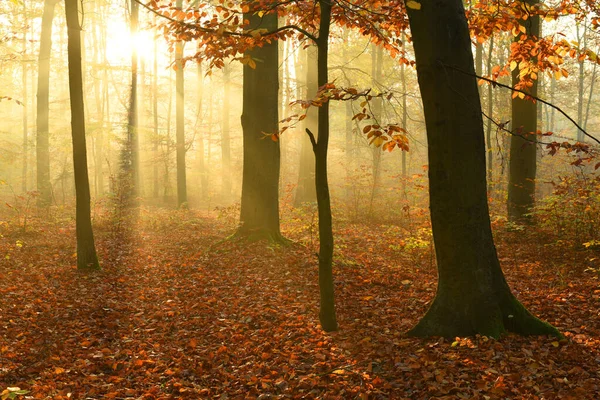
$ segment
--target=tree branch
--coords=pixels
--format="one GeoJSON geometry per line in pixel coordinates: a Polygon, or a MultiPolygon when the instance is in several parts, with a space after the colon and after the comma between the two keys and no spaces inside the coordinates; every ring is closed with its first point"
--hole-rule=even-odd
{"type": "Polygon", "coordinates": [[[468,72],[456,67],[445,64],[439,60],[440,65],[441,65],[445,68],[454,70],[462,73],[466,75],[472,76],[478,78],[487,82],[510,90],[519,93],[521,93],[527,96],[555,109],[564,116],[574,125],[586,136],[590,138],[594,141],[600,144],[600,140],[586,132],[577,122],[564,111],[559,107],[547,101],[536,96],[534,96],[526,92],[498,82],[488,78],[484,77],[468,72]]]}
{"type": "Polygon", "coordinates": [[[316,151],[317,143],[314,135],[311,131],[310,129],[306,128],[305,130],[308,135],[310,140],[313,147],[313,151],[316,151]]]}

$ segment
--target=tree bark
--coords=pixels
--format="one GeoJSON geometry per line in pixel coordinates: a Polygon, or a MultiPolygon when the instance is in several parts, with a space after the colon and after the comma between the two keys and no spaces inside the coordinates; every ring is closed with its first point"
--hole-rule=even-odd
{"type": "MultiPolygon", "coordinates": [[[[280,155],[279,142],[272,140],[263,133],[274,134],[278,132],[278,48],[277,41],[259,46],[245,52],[256,62],[256,69],[251,68],[247,63],[243,67],[243,109],[241,120],[243,131],[243,153],[244,151],[240,224],[237,234],[254,239],[265,238],[277,241],[282,241],[279,222],[279,205],[278,201],[279,189],[280,155]]],[[[250,21],[247,30],[260,28],[270,31],[277,29],[278,21],[276,13],[265,14],[261,17],[252,10],[244,15],[244,19],[250,21]]]]}
{"type": "MultiPolygon", "coordinates": [[[[184,72],[182,59],[184,42],[179,40],[176,44],[175,54],[176,60],[176,159],[177,181],[177,203],[178,207],[187,208],[187,200],[186,169],[185,155],[186,151],[185,145],[184,116],[184,72]]],[[[182,9],[183,0],[177,0],[176,5],[178,9],[182,9]]]]}
{"type": "Polygon", "coordinates": [[[49,127],[49,89],[50,61],[52,42],[52,24],[54,17],[55,6],[59,0],[45,0],[41,26],[37,92],[36,140],[36,154],[37,188],[39,193],[38,206],[46,207],[50,205],[52,201],[52,187],[50,181],[49,127]]]}
{"type": "MultiPolygon", "coordinates": [[[[320,323],[325,332],[334,331],[338,329],[335,307],[333,274],[332,269],[334,244],[330,198],[327,171],[327,159],[329,136],[329,103],[327,100],[318,110],[318,139],[312,134],[312,140],[315,157],[315,178],[319,223],[319,240],[320,246],[319,255],[320,323]]],[[[317,44],[318,50],[318,86],[322,87],[328,83],[328,45],[331,16],[331,3],[327,0],[319,0],[320,12],[319,36],[317,44]]]]}
{"type": "Polygon", "coordinates": [[[27,45],[28,39],[26,26],[27,28],[28,11],[26,2],[23,2],[23,25],[22,50],[22,110],[22,125],[23,135],[22,150],[23,154],[22,171],[22,192],[27,192],[28,187],[27,183],[28,165],[28,155],[29,151],[28,140],[28,114],[29,110],[28,99],[27,63],[27,45]]]}
{"type": "Polygon", "coordinates": [[[222,165],[222,195],[223,199],[226,204],[230,201],[232,187],[231,176],[231,154],[230,131],[229,117],[230,113],[230,88],[231,84],[230,75],[230,67],[226,65],[223,69],[224,90],[222,124],[221,141],[222,165]]]}
{"type": "MultiPolygon", "coordinates": [[[[530,100],[516,97],[512,99],[512,135],[510,141],[509,179],[508,190],[508,216],[510,221],[520,223],[530,223],[531,219],[529,215],[535,204],[535,183],[537,163],[537,112],[536,103],[530,100]]],[[[526,27],[526,36],[535,38],[539,36],[539,16],[534,16],[520,23],[526,27]]],[[[513,70],[512,78],[513,86],[519,82],[519,67],[513,70]]],[[[538,87],[537,80],[534,80],[533,85],[528,92],[532,95],[537,97],[538,87]]],[[[539,0],[525,0],[521,3],[531,7],[539,0]]]]}
{"type": "MultiPolygon", "coordinates": [[[[124,181],[121,182],[126,193],[126,198],[130,206],[134,205],[140,192],[139,165],[139,143],[138,120],[138,101],[137,97],[138,89],[138,56],[137,49],[133,46],[131,58],[131,80],[130,95],[128,113],[127,140],[125,152],[124,169],[124,181]]],[[[139,10],[139,6],[136,0],[130,0],[131,11],[130,30],[132,38],[136,35],[138,30],[139,10]]]]}
{"type": "MultiPolygon", "coordinates": [[[[487,178],[488,190],[491,194],[493,191],[493,157],[492,134],[491,136],[492,129],[493,107],[494,103],[493,98],[493,86],[488,83],[487,98],[487,112],[488,118],[486,122],[486,135],[487,157],[487,178]]],[[[494,46],[494,35],[492,34],[490,38],[487,62],[487,72],[488,76],[491,76],[493,66],[492,63],[492,58],[494,46]]]]}
{"type": "Polygon", "coordinates": [[[197,127],[200,132],[197,139],[198,145],[198,159],[200,174],[200,182],[201,200],[206,201],[208,197],[208,174],[206,169],[205,156],[204,134],[201,122],[203,121],[203,105],[204,85],[202,65],[200,59],[197,63],[197,80],[198,84],[197,91],[198,96],[197,103],[197,127]]]}
{"type": "MultiPolygon", "coordinates": [[[[368,213],[369,217],[373,217],[373,212],[374,202],[377,197],[378,193],[380,177],[382,150],[379,146],[372,146],[371,150],[372,154],[372,182],[371,195],[369,203],[369,209],[368,213]]],[[[383,52],[383,48],[378,46],[373,43],[371,46],[372,53],[371,62],[371,86],[373,89],[377,86],[381,84],[382,76],[383,52]]],[[[374,123],[383,127],[382,114],[382,97],[377,97],[372,100],[372,113],[375,120],[374,123]]]]}
{"type": "Polygon", "coordinates": [[[84,112],[83,79],[81,60],[81,45],[80,28],[78,12],[78,0],[65,0],[65,7],[68,35],[68,51],[69,85],[71,112],[71,121],[76,198],[76,227],[77,249],[77,267],[82,270],[95,269],[99,268],[95,247],[91,220],[89,180],[88,175],[84,112]]]}
{"type": "Polygon", "coordinates": [[[468,27],[462,0],[434,0],[422,3],[420,11],[407,8],[415,53],[419,85],[423,101],[428,142],[431,220],[437,259],[439,283],[437,293],[427,313],[409,333],[413,336],[434,336],[453,337],[479,334],[496,337],[507,331],[523,334],[559,334],[556,329],[536,318],[525,309],[512,294],[501,271],[492,237],[486,193],[485,148],[482,116],[474,68],[468,27]]]}

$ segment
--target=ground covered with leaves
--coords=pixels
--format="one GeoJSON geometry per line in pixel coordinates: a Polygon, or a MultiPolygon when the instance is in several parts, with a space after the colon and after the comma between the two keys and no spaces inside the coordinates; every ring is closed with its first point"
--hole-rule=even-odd
{"type": "Polygon", "coordinates": [[[497,340],[484,337],[415,339],[404,335],[424,313],[437,288],[434,256],[426,226],[410,231],[397,225],[336,223],[335,279],[339,332],[325,333],[319,328],[315,219],[299,217],[283,226],[284,234],[295,242],[287,247],[222,239],[232,233],[232,226],[210,215],[192,212],[143,210],[136,228],[116,232],[109,219],[97,218],[96,238],[103,269],[94,273],[81,273],[75,270],[73,221],[52,217],[31,221],[26,231],[9,222],[2,225],[0,283],[0,392],[14,386],[29,392],[16,397],[67,399],[165,399],[169,398],[260,399],[493,399],[516,398],[545,399],[595,399],[600,397],[600,254],[594,249],[581,250],[547,242],[538,235],[496,227],[497,245],[501,262],[512,289],[531,311],[558,327],[567,337],[562,342],[550,337],[521,337],[509,335],[497,340]]]}

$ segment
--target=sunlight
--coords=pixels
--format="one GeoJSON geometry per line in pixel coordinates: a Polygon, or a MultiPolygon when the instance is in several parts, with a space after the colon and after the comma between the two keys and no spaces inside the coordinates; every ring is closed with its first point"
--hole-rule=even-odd
{"type": "Polygon", "coordinates": [[[127,64],[131,62],[131,55],[132,49],[136,50],[140,58],[147,61],[152,59],[154,48],[154,39],[151,31],[144,30],[140,30],[132,37],[128,23],[121,20],[110,21],[108,26],[107,51],[108,61],[112,64],[127,64]]]}

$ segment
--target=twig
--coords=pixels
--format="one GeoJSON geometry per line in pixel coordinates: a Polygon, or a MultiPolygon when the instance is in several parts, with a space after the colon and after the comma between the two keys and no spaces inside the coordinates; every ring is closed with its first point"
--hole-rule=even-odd
{"type": "Polygon", "coordinates": [[[440,61],[438,62],[445,68],[451,69],[462,73],[466,75],[472,76],[478,78],[487,82],[510,90],[519,93],[521,93],[527,96],[555,109],[564,116],[583,133],[583,134],[599,144],[600,144],[600,140],[586,132],[577,122],[564,111],[559,107],[545,100],[526,92],[512,87],[498,82],[488,78],[480,76],[476,74],[468,72],[456,67],[445,64],[440,61]]]}

